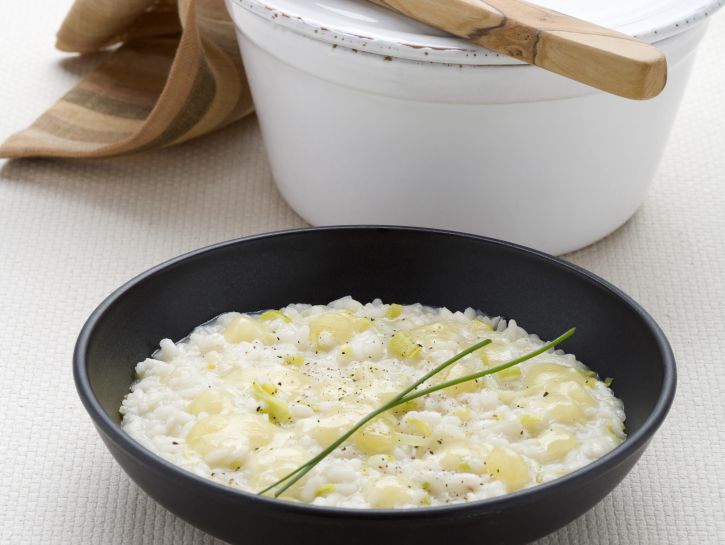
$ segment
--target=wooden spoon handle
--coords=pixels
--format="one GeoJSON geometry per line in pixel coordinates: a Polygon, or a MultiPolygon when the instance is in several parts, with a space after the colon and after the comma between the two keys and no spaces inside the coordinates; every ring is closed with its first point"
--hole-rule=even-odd
{"type": "Polygon", "coordinates": [[[369,0],[374,3],[469,40],[476,44],[613,94],[633,99],[647,99],[658,95],[666,84],[667,70],[665,56],[656,48],[627,35],[520,0],[369,0]]]}

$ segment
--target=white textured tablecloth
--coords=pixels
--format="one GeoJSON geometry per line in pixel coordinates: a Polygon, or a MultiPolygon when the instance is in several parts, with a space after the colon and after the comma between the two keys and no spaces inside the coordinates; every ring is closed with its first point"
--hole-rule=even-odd
{"type": "MultiPolygon", "coordinates": [[[[110,291],[134,275],[167,258],[210,243],[253,233],[305,225],[282,201],[274,187],[254,117],[201,140],[171,149],[117,159],[79,162],[34,160],[0,163],[0,385],[0,544],[61,544],[65,545],[162,544],[186,545],[219,543],[156,505],[126,477],[103,446],[76,395],[71,374],[71,353],[78,331],[89,313],[110,291]]],[[[544,544],[724,544],[725,540],[725,68],[725,13],[713,19],[660,170],[643,207],[630,222],[604,241],[566,257],[613,282],[643,304],[661,324],[671,340],[679,365],[679,390],[672,412],[636,468],[611,495],[585,516],[540,542],[544,544]]],[[[4,0],[0,28],[0,139],[23,127],[74,83],[100,56],[81,60],[53,51],[53,36],[70,2],[4,0]]]]}

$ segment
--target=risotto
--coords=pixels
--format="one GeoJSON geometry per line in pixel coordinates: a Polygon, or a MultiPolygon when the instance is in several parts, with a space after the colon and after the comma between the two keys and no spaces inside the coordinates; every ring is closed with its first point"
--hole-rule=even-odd
{"type": "MultiPolygon", "coordinates": [[[[518,327],[515,321],[487,317],[471,309],[459,312],[425,306],[389,304],[376,300],[365,305],[347,296],[325,306],[297,304],[259,314],[227,313],[197,328],[183,341],[161,340],[159,351],[136,366],[137,379],[120,407],[123,429],[141,444],[171,462],[199,476],[251,492],[260,491],[304,464],[365,416],[437,366],[476,342],[491,338],[492,343],[462,359],[425,383],[430,386],[490,368],[540,348],[545,342],[518,327]]],[[[333,452],[281,497],[319,505],[361,508],[407,508],[463,502],[494,497],[556,479],[603,456],[625,440],[623,406],[605,381],[573,356],[556,349],[498,373],[453,386],[410,401],[378,416],[333,452]]]]}

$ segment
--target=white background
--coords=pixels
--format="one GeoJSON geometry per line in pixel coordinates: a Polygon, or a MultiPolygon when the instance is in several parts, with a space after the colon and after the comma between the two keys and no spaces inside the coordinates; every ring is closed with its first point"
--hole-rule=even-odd
{"type": "MultiPolygon", "coordinates": [[[[275,190],[254,117],[215,134],[172,149],[109,160],[84,161],[28,160],[0,163],[0,422],[0,544],[211,544],[215,541],[157,506],[125,476],[106,451],[77,399],[71,377],[71,354],[76,335],[89,313],[114,287],[156,263],[199,246],[252,233],[305,225],[284,203],[275,190]]],[[[635,469],[611,495],[587,515],[540,543],[545,544],[725,544],[725,119],[725,13],[713,18],[661,167],[643,207],[630,222],[602,242],[566,257],[616,284],[640,301],[657,319],[670,338],[678,360],[680,383],[672,413],[635,469]]],[[[25,126],[67,90],[102,54],[83,59],[53,51],[54,34],[70,4],[69,0],[30,2],[4,0],[0,28],[0,139],[25,126]]]]}

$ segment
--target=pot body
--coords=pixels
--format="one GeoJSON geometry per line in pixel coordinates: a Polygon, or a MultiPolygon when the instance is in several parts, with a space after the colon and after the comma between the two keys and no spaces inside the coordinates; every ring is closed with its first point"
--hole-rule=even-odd
{"type": "Polygon", "coordinates": [[[387,57],[316,40],[274,23],[229,0],[228,6],[236,26],[245,65],[275,180],[286,201],[305,219],[314,225],[369,223],[422,226],[452,229],[504,239],[556,254],[576,250],[605,236],[625,222],[642,203],[663,151],[690,73],[696,47],[706,29],[704,22],[656,44],[668,57],[669,81],[662,95],[643,103],[615,97],[528,65],[452,65],[387,57]]]}

